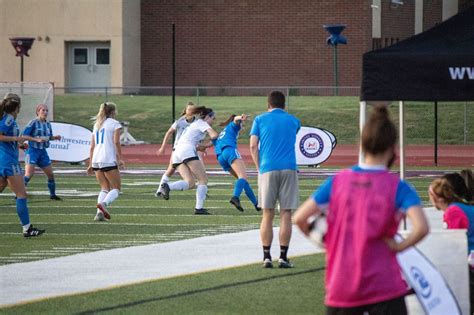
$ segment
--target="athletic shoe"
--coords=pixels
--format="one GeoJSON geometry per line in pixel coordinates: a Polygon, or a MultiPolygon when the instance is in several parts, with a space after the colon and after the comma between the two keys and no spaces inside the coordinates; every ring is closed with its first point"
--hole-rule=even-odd
{"type": "Polygon", "coordinates": [[[292,268],[294,267],[292,263],[289,262],[289,260],[285,260],[280,258],[278,262],[278,267],[281,268],[292,268]]]}
{"type": "Polygon", "coordinates": [[[25,238],[31,237],[35,237],[39,236],[45,232],[45,230],[38,229],[33,227],[33,225],[30,225],[27,231],[22,233],[25,238]]]}
{"type": "Polygon", "coordinates": [[[97,204],[97,209],[102,212],[105,218],[105,219],[110,220],[111,218],[111,217],[108,211],[107,211],[105,203],[102,202],[102,203],[97,204]]]}
{"type": "Polygon", "coordinates": [[[245,211],[244,210],[242,206],[241,205],[239,198],[235,196],[234,196],[230,199],[230,203],[236,207],[236,209],[240,211],[241,212],[245,211]]]}
{"type": "Polygon", "coordinates": [[[155,197],[158,198],[162,198],[162,193],[160,189],[158,189],[155,193],[155,197]]]}
{"type": "Polygon", "coordinates": [[[98,222],[101,221],[106,221],[106,220],[103,213],[99,211],[94,218],[94,221],[98,222]]]}
{"type": "Polygon", "coordinates": [[[55,195],[51,195],[50,198],[52,200],[60,201],[63,199],[59,197],[60,196],[55,195]]]}
{"type": "Polygon", "coordinates": [[[209,213],[207,209],[202,208],[200,209],[195,209],[195,210],[194,214],[197,215],[211,215],[210,211],[209,213]]]}
{"type": "Polygon", "coordinates": [[[262,209],[260,206],[256,205],[254,205],[256,211],[261,211],[262,209]]]}
{"type": "Polygon", "coordinates": [[[167,183],[163,183],[161,186],[161,193],[162,197],[166,200],[169,200],[170,187],[169,186],[167,183]]]}
{"type": "Polygon", "coordinates": [[[273,264],[271,259],[266,258],[265,260],[264,258],[263,264],[263,268],[273,268],[273,264]]]}

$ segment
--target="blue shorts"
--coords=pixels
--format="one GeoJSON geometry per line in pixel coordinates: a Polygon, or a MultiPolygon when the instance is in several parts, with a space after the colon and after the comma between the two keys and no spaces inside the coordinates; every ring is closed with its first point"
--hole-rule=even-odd
{"type": "Polygon", "coordinates": [[[232,162],[237,159],[241,159],[241,156],[237,149],[233,147],[226,147],[222,149],[222,153],[221,154],[217,156],[217,159],[224,171],[230,171],[232,162]]]}
{"type": "Polygon", "coordinates": [[[48,166],[52,163],[46,150],[47,149],[38,149],[30,147],[25,152],[25,164],[29,164],[36,165],[41,168],[44,168],[48,166]]]}
{"type": "Polygon", "coordinates": [[[22,170],[20,166],[20,164],[16,163],[17,164],[5,165],[0,166],[0,177],[6,178],[9,177],[17,175],[23,175],[22,170]]]}

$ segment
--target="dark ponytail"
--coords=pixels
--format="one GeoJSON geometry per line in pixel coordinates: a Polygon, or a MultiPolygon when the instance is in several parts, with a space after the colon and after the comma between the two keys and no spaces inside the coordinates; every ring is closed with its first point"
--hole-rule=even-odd
{"type": "Polygon", "coordinates": [[[385,152],[396,144],[397,140],[397,130],[389,115],[387,107],[382,105],[378,105],[373,108],[371,115],[363,128],[361,136],[361,140],[362,150],[366,153],[374,155],[380,154],[385,152]]]}

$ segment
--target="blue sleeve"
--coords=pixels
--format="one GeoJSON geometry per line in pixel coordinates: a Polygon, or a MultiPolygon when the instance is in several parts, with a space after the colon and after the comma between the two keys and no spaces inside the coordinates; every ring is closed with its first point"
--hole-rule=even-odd
{"type": "Polygon", "coordinates": [[[334,177],[332,176],[327,179],[327,180],[323,182],[319,188],[313,193],[312,197],[315,202],[319,205],[324,205],[329,203],[331,190],[334,177]]]}
{"type": "Polygon", "coordinates": [[[23,135],[32,136],[34,124],[33,121],[30,121],[23,131],[22,133],[23,135]]]}
{"type": "Polygon", "coordinates": [[[232,127],[235,131],[237,133],[239,132],[241,128],[241,124],[239,122],[238,124],[234,122],[231,122],[231,125],[232,127]]]}
{"type": "Polygon", "coordinates": [[[258,121],[259,121],[258,117],[256,117],[252,125],[252,127],[250,133],[251,136],[254,135],[258,137],[260,137],[259,125],[258,121]]]}
{"type": "Polygon", "coordinates": [[[0,122],[0,133],[4,133],[3,134],[7,133],[10,127],[11,126],[7,126],[5,119],[2,119],[0,122]]]}
{"type": "Polygon", "coordinates": [[[396,203],[397,209],[401,209],[405,213],[410,207],[415,206],[422,206],[421,201],[416,191],[413,186],[406,182],[402,180],[400,181],[397,189],[396,198],[396,203]]]}

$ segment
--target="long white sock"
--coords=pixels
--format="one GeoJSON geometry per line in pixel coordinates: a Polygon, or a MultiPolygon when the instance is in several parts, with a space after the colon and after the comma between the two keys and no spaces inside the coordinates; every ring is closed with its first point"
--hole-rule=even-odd
{"type": "Polygon", "coordinates": [[[119,194],[119,190],[117,189],[113,189],[108,193],[103,201],[108,207],[112,202],[118,198],[119,194]]]}
{"type": "Polygon", "coordinates": [[[164,174],[161,179],[160,182],[158,189],[158,190],[160,189],[162,184],[164,183],[168,183],[170,178],[165,174],[164,174]]]}
{"type": "Polygon", "coordinates": [[[168,183],[170,190],[178,190],[182,191],[183,190],[188,190],[189,188],[189,183],[183,180],[179,180],[181,181],[172,182],[168,183]]]}
{"type": "Polygon", "coordinates": [[[206,198],[206,196],[208,189],[207,185],[197,185],[196,192],[196,209],[202,209],[203,207],[204,202],[206,198]]]}

